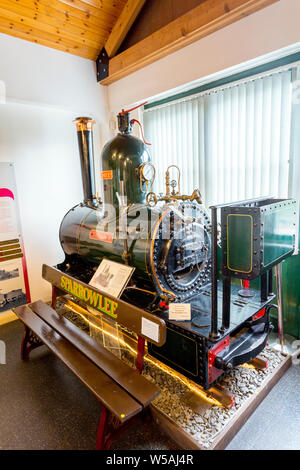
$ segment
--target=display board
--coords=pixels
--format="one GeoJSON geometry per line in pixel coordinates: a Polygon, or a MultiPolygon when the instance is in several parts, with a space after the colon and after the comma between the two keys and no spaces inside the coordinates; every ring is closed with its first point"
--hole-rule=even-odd
{"type": "Polygon", "coordinates": [[[0,313],[20,305],[31,302],[29,285],[24,247],[22,236],[17,195],[14,167],[12,163],[0,163],[0,313]]]}

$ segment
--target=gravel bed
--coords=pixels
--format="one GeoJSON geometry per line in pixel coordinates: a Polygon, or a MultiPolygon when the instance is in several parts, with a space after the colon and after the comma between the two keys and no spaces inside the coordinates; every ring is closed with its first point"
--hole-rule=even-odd
{"type": "Polygon", "coordinates": [[[267,347],[260,355],[268,360],[268,368],[264,370],[250,369],[242,367],[238,367],[232,370],[219,384],[233,394],[235,399],[235,403],[231,409],[222,408],[215,405],[207,405],[201,412],[195,412],[186,401],[185,395],[188,391],[188,388],[168,374],[151,364],[146,365],[143,375],[161,388],[161,394],[152,402],[158,409],[165,413],[197,441],[204,448],[209,448],[214,440],[234,416],[236,412],[252,395],[256,393],[266,379],[279,365],[282,362],[283,358],[279,352],[274,351],[267,347]]]}
{"type": "Polygon", "coordinates": [[[56,306],[55,310],[77,326],[78,327],[88,333],[89,331],[89,326],[87,322],[81,317],[76,313],[70,310],[66,309],[65,304],[59,299],[57,299],[56,306]]]}

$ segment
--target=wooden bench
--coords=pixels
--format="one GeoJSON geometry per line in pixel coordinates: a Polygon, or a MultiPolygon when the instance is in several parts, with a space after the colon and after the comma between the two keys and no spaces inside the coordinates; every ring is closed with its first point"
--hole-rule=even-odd
{"type": "Polygon", "coordinates": [[[149,419],[148,406],[160,392],[157,386],[147,380],[135,370],[127,365],[73,324],[42,301],[38,301],[31,304],[13,309],[15,313],[24,324],[25,330],[21,348],[21,359],[26,360],[32,350],[42,345],[46,345],[89,389],[102,404],[102,409],[97,434],[96,449],[108,449],[114,440],[130,425],[138,419],[142,419],[144,423],[149,419]]]}

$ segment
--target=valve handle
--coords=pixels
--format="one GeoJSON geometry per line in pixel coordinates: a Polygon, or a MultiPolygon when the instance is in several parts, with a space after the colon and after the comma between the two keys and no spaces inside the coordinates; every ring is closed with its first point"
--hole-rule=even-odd
{"type": "Polygon", "coordinates": [[[128,110],[121,109],[123,110],[120,113],[119,111],[119,115],[125,114],[130,112],[140,107],[145,105],[146,103],[147,105],[147,101],[144,102],[128,110]]]}
{"type": "Polygon", "coordinates": [[[146,202],[149,207],[154,207],[157,203],[157,197],[155,193],[153,192],[149,192],[146,197],[146,202]]]}

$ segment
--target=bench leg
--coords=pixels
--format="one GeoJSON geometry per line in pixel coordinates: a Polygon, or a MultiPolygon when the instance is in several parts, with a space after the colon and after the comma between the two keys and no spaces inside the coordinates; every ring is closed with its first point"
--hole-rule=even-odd
{"type": "Polygon", "coordinates": [[[55,311],[56,306],[57,294],[58,294],[57,289],[55,286],[52,286],[52,297],[51,306],[55,311]]]}
{"type": "Polygon", "coordinates": [[[108,426],[109,416],[110,414],[103,404],[99,423],[98,428],[96,444],[96,450],[109,450],[113,442],[125,431],[132,425],[141,420],[144,424],[148,424],[152,420],[151,415],[149,408],[144,409],[140,414],[132,418],[125,423],[120,425],[115,429],[113,429],[107,432],[108,426]]]}
{"type": "Polygon", "coordinates": [[[99,423],[98,427],[96,443],[96,450],[104,450],[105,437],[108,419],[108,412],[107,408],[103,405],[102,404],[101,410],[101,414],[99,423]]]}
{"type": "Polygon", "coordinates": [[[143,337],[139,336],[138,337],[137,352],[136,367],[137,371],[141,374],[143,369],[144,363],[145,344],[145,340],[143,337]]]}
{"type": "Polygon", "coordinates": [[[44,344],[39,340],[40,339],[36,336],[35,336],[33,332],[25,325],[23,338],[21,346],[21,360],[25,360],[29,359],[30,352],[34,349],[44,344]]]}

